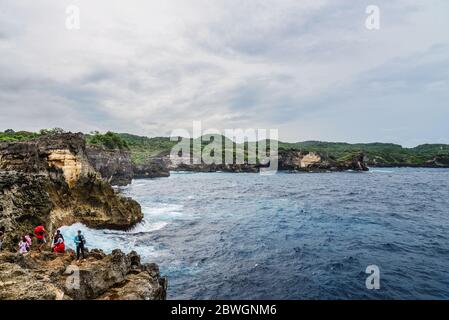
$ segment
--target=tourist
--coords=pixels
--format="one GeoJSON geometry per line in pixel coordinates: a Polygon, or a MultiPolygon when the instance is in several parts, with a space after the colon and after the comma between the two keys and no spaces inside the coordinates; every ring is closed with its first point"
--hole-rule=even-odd
{"type": "Polygon", "coordinates": [[[65,246],[63,238],[58,238],[55,243],[54,243],[52,248],[54,253],[65,253],[65,246]]]}
{"type": "Polygon", "coordinates": [[[58,230],[60,229],[56,230],[55,235],[54,233],[53,243],[57,243],[60,238],[62,238],[63,242],[64,240],[64,238],[60,230],[58,230]]]}
{"type": "Polygon", "coordinates": [[[26,241],[28,245],[28,251],[32,250],[31,249],[32,243],[32,236],[34,235],[30,234],[28,234],[24,236],[26,241]]]}
{"type": "Polygon", "coordinates": [[[57,230],[54,236],[52,246],[53,252],[58,253],[64,253],[65,251],[65,247],[64,238],[60,231],[61,230],[57,230]]]}
{"type": "Polygon", "coordinates": [[[19,243],[19,251],[18,249],[19,254],[20,254],[24,255],[28,253],[30,248],[26,239],[24,235],[21,239],[21,241],[19,243]]]}
{"type": "Polygon", "coordinates": [[[3,240],[5,232],[5,227],[1,226],[0,229],[0,251],[2,251],[3,240]]]}
{"type": "Polygon", "coordinates": [[[34,235],[36,236],[38,245],[38,251],[41,252],[46,243],[46,241],[45,237],[47,233],[45,229],[41,224],[34,229],[34,235]]]}
{"type": "Polygon", "coordinates": [[[80,252],[84,261],[85,258],[84,249],[84,247],[86,243],[85,237],[82,234],[81,230],[78,230],[77,234],[74,239],[75,244],[76,246],[77,262],[80,262],[80,252]]]}
{"type": "Polygon", "coordinates": [[[3,240],[4,238],[5,232],[5,228],[4,226],[0,226],[0,251],[2,251],[3,240]]]}

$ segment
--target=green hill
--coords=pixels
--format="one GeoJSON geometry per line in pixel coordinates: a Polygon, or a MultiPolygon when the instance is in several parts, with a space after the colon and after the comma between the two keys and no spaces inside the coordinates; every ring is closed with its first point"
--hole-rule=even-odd
{"type": "MultiPolygon", "coordinates": [[[[279,150],[294,150],[313,151],[326,154],[335,159],[344,159],[360,151],[364,152],[368,165],[373,166],[449,166],[449,145],[445,144],[425,144],[412,148],[405,148],[397,144],[385,143],[364,143],[352,144],[340,142],[304,141],[305,142],[289,143],[279,141],[278,146],[279,150]]],[[[134,135],[126,133],[118,133],[108,132],[104,134],[97,132],[86,134],[86,144],[100,145],[109,149],[119,149],[130,150],[132,161],[137,164],[142,163],[147,159],[162,154],[168,154],[173,147],[177,144],[177,141],[171,141],[169,137],[149,137],[134,135]]],[[[20,141],[32,139],[41,135],[59,133],[61,129],[45,129],[38,132],[34,132],[20,131],[16,132],[9,130],[0,133],[0,141],[20,141]]],[[[224,136],[223,138],[223,147],[226,141],[240,150],[243,148],[247,149],[248,143],[237,145],[224,136]]],[[[203,148],[213,139],[218,136],[208,136],[203,138],[202,145],[203,148]]],[[[256,142],[250,142],[251,145],[256,142]]]]}

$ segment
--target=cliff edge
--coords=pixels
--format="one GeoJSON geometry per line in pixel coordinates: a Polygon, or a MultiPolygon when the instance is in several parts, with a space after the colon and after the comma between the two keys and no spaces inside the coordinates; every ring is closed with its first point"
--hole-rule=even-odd
{"type": "Polygon", "coordinates": [[[0,224],[6,228],[6,234],[4,246],[9,247],[18,242],[18,237],[32,230],[37,224],[43,224],[50,232],[61,225],[67,225],[77,222],[81,222],[93,228],[127,229],[133,226],[143,218],[140,205],[132,199],[123,197],[117,194],[108,182],[104,181],[96,170],[90,164],[85,151],[85,141],[82,134],[65,133],[45,136],[23,142],[0,142],[0,224]]]}

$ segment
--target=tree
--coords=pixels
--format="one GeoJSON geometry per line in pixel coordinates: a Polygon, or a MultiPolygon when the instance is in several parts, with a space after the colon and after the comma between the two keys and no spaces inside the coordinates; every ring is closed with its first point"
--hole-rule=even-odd
{"type": "Polygon", "coordinates": [[[64,132],[66,131],[61,128],[55,128],[51,129],[42,129],[38,132],[42,135],[46,135],[59,134],[66,133],[64,132]]]}

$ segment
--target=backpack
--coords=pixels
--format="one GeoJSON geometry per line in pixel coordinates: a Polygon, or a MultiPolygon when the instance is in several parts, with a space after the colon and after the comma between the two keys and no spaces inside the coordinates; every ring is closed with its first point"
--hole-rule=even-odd
{"type": "Polygon", "coordinates": [[[80,241],[82,245],[85,245],[86,243],[85,237],[82,235],[78,236],[76,237],[78,237],[78,241],[80,241]]]}
{"type": "Polygon", "coordinates": [[[44,236],[44,232],[45,228],[44,230],[43,226],[39,226],[35,228],[34,231],[35,235],[40,237],[44,236]]]}

